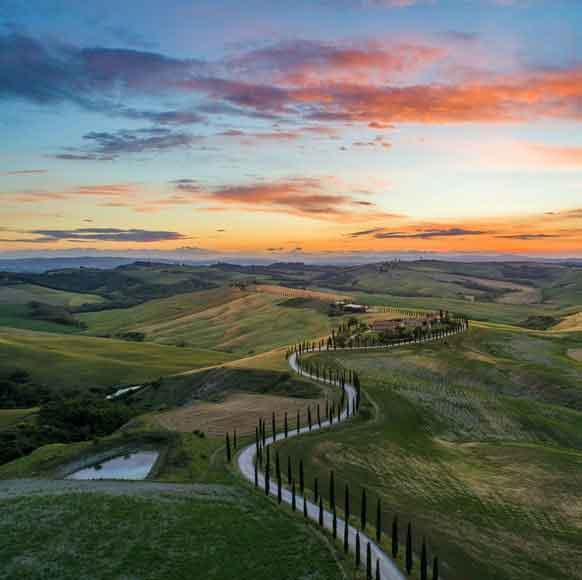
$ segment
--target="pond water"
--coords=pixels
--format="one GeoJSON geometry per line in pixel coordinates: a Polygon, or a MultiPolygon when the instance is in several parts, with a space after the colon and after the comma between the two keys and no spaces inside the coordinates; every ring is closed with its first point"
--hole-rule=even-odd
{"type": "Polygon", "coordinates": [[[134,480],[144,480],[150,472],[159,455],[158,451],[142,451],[122,456],[117,457],[75,472],[66,477],[67,479],[84,480],[107,479],[134,480]]]}

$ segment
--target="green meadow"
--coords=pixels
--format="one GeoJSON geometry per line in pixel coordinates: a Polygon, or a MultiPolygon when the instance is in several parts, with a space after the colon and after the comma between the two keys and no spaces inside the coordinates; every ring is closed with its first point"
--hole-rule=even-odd
{"type": "Polygon", "coordinates": [[[348,427],[280,444],[281,454],[304,460],[309,482],[317,475],[324,493],[331,468],[342,491],[346,481],[352,488],[352,513],[358,514],[361,485],[368,488],[369,521],[374,522],[376,497],[382,500],[385,528],[389,531],[393,515],[398,514],[402,527],[411,520],[419,554],[421,537],[426,537],[432,553],[437,553],[442,562],[444,577],[454,580],[577,578],[580,570],[571,556],[582,548],[580,509],[582,505],[582,365],[565,356],[569,347],[581,337],[502,332],[495,330],[476,329],[444,342],[381,353],[352,353],[313,355],[326,364],[358,369],[366,396],[362,415],[348,427]]]}

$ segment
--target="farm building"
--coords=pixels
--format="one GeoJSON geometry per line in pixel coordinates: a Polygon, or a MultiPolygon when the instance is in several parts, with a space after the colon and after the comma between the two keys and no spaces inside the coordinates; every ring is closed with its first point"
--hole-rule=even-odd
{"type": "Polygon", "coordinates": [[[336,309],[343,312],[354,313],[366,313],[369,308],[367,305],[361,304],[352,303],[348,303],[344,300],[337,300],[333,305],[336,309]]]}

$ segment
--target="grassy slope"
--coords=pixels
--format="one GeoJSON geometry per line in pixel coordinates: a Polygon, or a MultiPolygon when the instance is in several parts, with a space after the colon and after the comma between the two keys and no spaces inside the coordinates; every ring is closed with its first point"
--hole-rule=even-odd
{"type": "Polygon", "coordinates": [[[228,355],[208,350],[198,350],[91,337],[64,335],[0,328],[0,371],[5,374],[18,369],[29,371],[33,381],[59,387],[98,386],[106,387],[118,384],[135,383],[155,379],[160,376],[228,361],[228,355]]]}
{"type": "Polygon", "coordinates": [[[92,294],[85,294],[52,289],[31,284],[20,284],[0,287],[0,304],[8,304],[12,305],[21,304],[26,304],[31,301],[36,301],[57,306],[74,307],[80,306],[84,304],[91,304],[100,303],[104,301],[102,297],[92,294]]]}
{"type": "MultiPolygon", "coordinates": [[[[359,485],[365,484],[373,496],[381,496],[387,523],[394,513],[400,514],[401,524],[413,520],[416,539],[425,534],[443,562],[443,575],[451,580],[572,578],[582,577],[571,556],[582,548],[582,521],[580,517],[582,473],[582,413],[545,402],[579,404],[582,366],[562,356],[571,339],[558,337],[541,338],[523,333],[514,336],[492,330],[475,330],[467,337],[458,337],[445,344],[406,349],[398,353],[342,354],[342,363],[360,370],[366,392],[377,407],[377,420],[357,423],[342,430],[285,443],[283,454],[304,459],[309,482],[314,474],[325,482],[332,467],[341,490],[345,481],[352,482],[353,512],[359,513],[359,485]]],[[[363,415],[375,413],[368,403],[363,415]]],[[[376,504],[369,500],[371,515],[376,504]]]]}
{"type": "Polygon", "coordinates": [[[32,408],[24,409],[0,409],[0,430],[8,428],[21,422],[32,415],[38,411],[37,406],[32,408]]]}
{"type": "Polygon", "coordinates": [[[0,501],[3,516],[0,525],[1,537],[10,537],[10,542],[0,544],[0,578],[26,577],[32,580],[51,577],[67,580],[133,577],[151,580],[204,578],[210,580],[228,578],[255,580],[277,578],[290,580],[314,578],[334,580],[343,576],[335,554],[312,528],[251,492],[226,493],[219,488],[208,494],[127,496],[100,494],[71,494],[57,497],[43,496],[0,501]]]}
{"type": "Polygon", "coordinates": [[[197,348],[209,348],[242,354],[264,351],[308,337],[326,334],[329,328],[329,321],[326,315],[308,308],[285,307],[286,299],[265,294],[249,293],[228,289],[177,296],[168,299],[151,301],[139,306],[125,310],[108,311],[81,315],[81,319],[89,325],[90,332],[99,334],[132,331],[144,332],[148,340],[164,344],[183,344],[197,348]]]}

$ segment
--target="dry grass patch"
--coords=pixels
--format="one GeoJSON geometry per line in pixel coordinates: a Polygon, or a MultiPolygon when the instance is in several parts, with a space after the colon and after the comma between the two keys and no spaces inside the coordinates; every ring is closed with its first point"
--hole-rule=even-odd
{"type": "Polygon", "coordinates": [[[566,317],[557,325],[550,330],[561,331],[582,331],[582,312],[579,312],[566,317]]]}
{"type": "Polygon", "coordinates": [[[278,296],[290,298],[295,298],[299,297],[304,298],[311,298],[326,301],[347,300],[351,300],[352,296],[347,296],[343,294],[337,294],[326,292],[292,288],[275,285],[267,285],[260,284],[255,287],[258,292],[262,292],[278,296]]]}
{"type": "MultiPolygon", "coordinates": [[[[232,432],[235,428],[240,435],[253,435],[259,418],[263,418],[270,424],[272,413],[275,412],[279,431],[283,427],[284,413],[288,413],[290,427],[295,425],[297,411],[301,411],[302,423],[307,422],[307,409],[310,405],[313,411],[319,402],[323,413],[325,399],[306,400],[268,395],[240,394],[234,394],[221,403],[212,403],[202,402],[152,416],[151,421],[156,425],[171,430],[183,432],[192,432],[197,429],[210,436],[222,436],[227,432],[232,432]]],[[[316,416],[313,412],[314,423],[316,416]]]]}
{"type": "Polygon", "coordinates": [[[573,359],[579,362],[582,362],[582,348],[580,349],[572,349],[568,350],[568,356],[573,359]]]}

